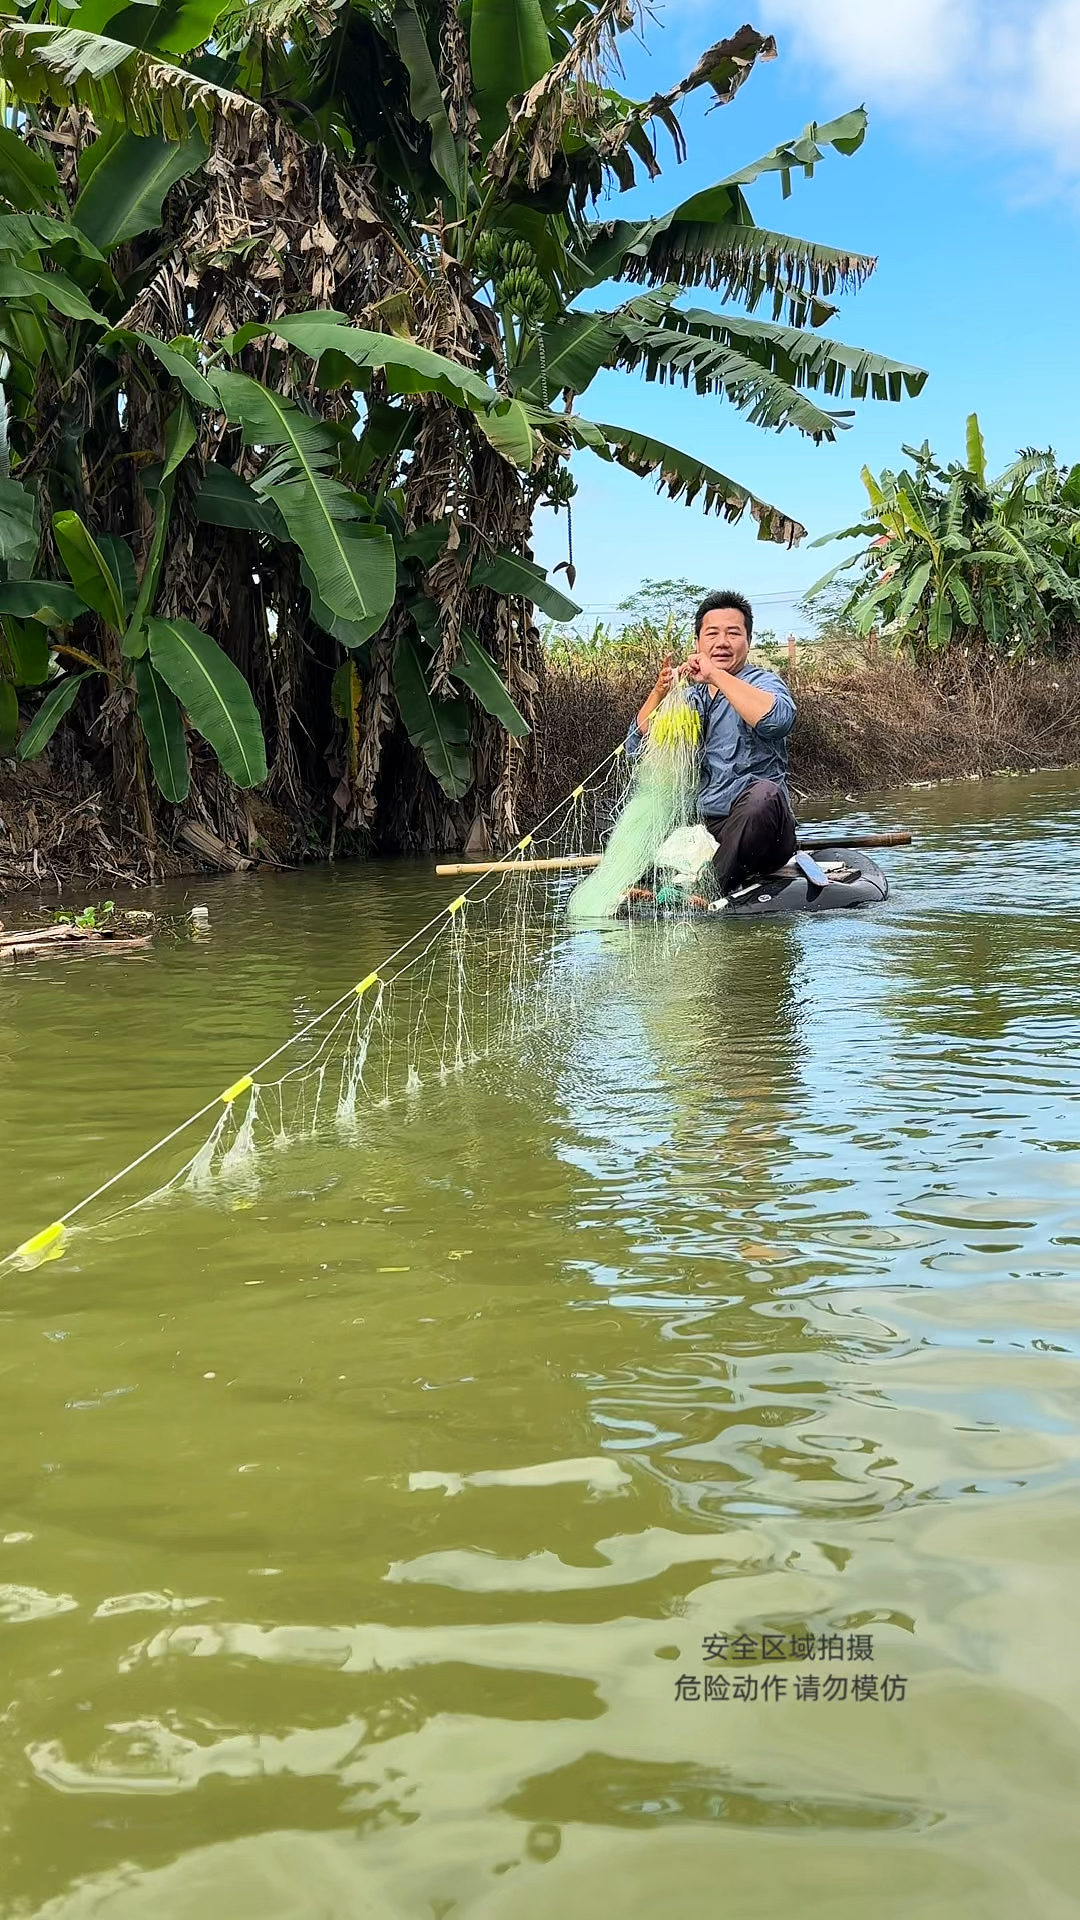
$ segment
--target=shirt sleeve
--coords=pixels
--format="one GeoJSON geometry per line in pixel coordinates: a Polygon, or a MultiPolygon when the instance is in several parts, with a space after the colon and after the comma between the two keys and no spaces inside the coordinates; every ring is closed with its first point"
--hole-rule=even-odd
{"type": "Polygon", "coordinates": [[[757,682],[760,689],[774,694],[774,706],[757,724],[754,730],[760,737],[777,739],[786,737],[794,726],[796,715],[795,703],[787,686],[777,675],[763,672],[757,682]]]}
{"type": "Polygon", "coordinates": [[[636,759],[644,747],[645,736],[638,725],[636,717],[630,723],[625,742],[625,750],[628,761],[632,761],[636,759]]]}

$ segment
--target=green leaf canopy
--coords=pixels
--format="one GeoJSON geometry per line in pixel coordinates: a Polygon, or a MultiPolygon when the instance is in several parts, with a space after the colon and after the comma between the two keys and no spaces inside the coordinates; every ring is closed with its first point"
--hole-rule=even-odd
{"type": "Polygon", "coordinates": [[[32,621],[24,623],[9,618],[0,622],[0,673],[15,686],[30,687],[43,684],[48,677],[50,662],[50,649],[47,635],[43,627],[32,621]]]}
{"type": "Polygon", "coordinates": [[[0,124],[0,195],[16,207],[40,212],[63,204],[58,172],[51,157],[32,146],[13,129],[0,124]]]}
{"type": "Polygon", "coordinates": [[[755,162],[694,195],[664,215],[641,222],[611,221],[597,224],[584,254],[585,285],[614,276],[647,284],[709,285],[739,296],[753,308],[767,289],[782,299],[789,290],[807,295],[830,294],[838,287],[858,286],[874,268],[872,258],[757,228],[742,189],[767,173],[779,173],[786,191],[796,169],[810,178],[827,145],[845,156],[857,150],[866,132],[866,113],[861,108],[820,126],[811,123],[797,140],[785,142],[755,162]]]}
{"type": "Polygon", "coordinates": [[[246,445],[282,449],[260,477],[257,492],[277,508],[317,584],[319,597],[332,614],[352,624],[361,640],[376,631],[383,623],[393,603],[396,587],[396,562],[392,538],[383,527],[363,523],[356,497],[327,471],[336,459],[337,443],[331,429],[246,375],[217,371],[213,380],[227,417],[241,426],[246,445]]]}
{"type": "Polygon", "coordinates": [[[272,538],[283,538],[286,533],[285,525],[276,507],[231,469],[216,462],[208,462],[198,489],[197,503],[199,516],[203,523],[260,533],[272,538]]]}
{"type": "Polygon", "coordinates": [[[987,649],[1014,655],[1033,650],[1072,651],[1080,624],[1080,495],[1051,450],[1027,449],[996,479],[987,475],[984,443],[976,415],[967,420],[965,460],[942,465],[927,444],[902,449],[911,464],[900,472],[861,473],[870,503],[862,524],[829,537],[861,539],[863,546],[810,590],[813,597],[841,573],[855,574],[839,613],[861,633],[878,626],[923,658],[959,642],[977,653],[987,649]]]}
{"type": "Polygon", "coordinates": [[[436,700],[430,692],[420,654],[411,635],[405,634],[398,638],[393,659],[393,679],[400,712],[411,741],[423,755],[426,764],[446,794],[454,799],[462,798],[472,783],[473,776],[468,708],[463,700],[436,700]]]}
{"type": "Polygon", "coordinates": [[[452,676],[471,690],[485,710],[494,716],[509,734],[518,738],[527,737],[531,731],[529,724],[516,706],[491,656],[471,632],[463,629],[461,636],[461,655],[451,666],[452,676]]]}
{"type": "Polygon", "coordinates": [[[190,52],[207,41],[219,17],[225,10],[222,0],[156,0],[156,4],[145,4],[145,0],[136,0],[136,4],[125,4],[123,0],[84,0],[70,17],[71,26],[94,34],[108,26],[110,36],[133,46],[181,56],[190,52]]]}
{"type": "Polygon", "coordinates": [[[0,474],[0,559],[8,570],[17,575],[31,565],[36,556],[39,542],[38,502],[36,494],[5,474],[0,474]]]}
{"type": "Polygon", "coordinates": [[[18,302],[24,304],[44,303],[68,318],[91,321],[104,329],[107,324],[106,318],[96,310],[74,282],[61,272],[40,273],[9,264],[1,264],[0,269],[0,302],[18,302]]]}
{"type": "Polygon", "coordinates": [[[98,126],[120,126],[136,133],[159,134],[178,143],[190,136],[192,116],[205,134],[211,127],[217,112],[250,113],[249,100],[157,55],[151,56],[129,42],[68,26],[20,21],[0,26],[0,61],[23,102],[33,104],[43,99],[74,100],[90,109],[98,126]]]}
{"type": "Polygon", "coordinates": [[[639,368],[650,381],[680,381],[700,393],[724,396],[743,410],[752,424],[777,428],[792,426],[816,439],[833,439],[846,418],[808,399],[805,389],[823,388],[828,395],[898,400],[903,392],[920,393],[927,375],[919,369],[811,332],[744,316],[683,309],[672,303],[675,287],[640,297],[615,312],[578,315],[556,328],[539,330],[535,345],[512,372],[516,388],[545,401],[563,387],[582,394],[603,367],[639,368]]]}
{"type": "Polygon", "coordinates": [[[202,406],[215,408],[218,403],[215,391],[186,353],[181,351],[178,345],[165,343],[146,333],[124,329],[111,329],[102,342],[103,348],[119,341],[132,349],[140,348],[153,355],[165,372],[181,386],[190,399],[202,406]]]}
{"type": "Polygon", "coordinates": [[[504,129],[508,121],[507,102],[524,93],[547,72],[552,63],[550,40],[540,0],[472,0],[470,35],[470,57],[482,142],[489,147],[504,129]]]}
{"type": "Polygon", "coordinates": [[[544,570],[532,561],[508,551],[501,551],[492,558],[473,567],[470,583],[475,586],[486,585],[499,594],[525,599],[536,605],[553,620],[563,622],[574,619],[581,610],[578,605],[551,585],[544,570]]]}
{"type": "Polygon", "coordinates": [[[143,137],[124,131],[95,168],[73,209],[73,221],[104,253],[159,225],[165,196],[176,182],[196,172],[209,157],[209,145],[200,133],[180,143],[172,143],[155,136],[143,137]]]}
{"type": "Polygon", "coordinates": [[[11,580],[0,583],[0,614],[12,615],[25,620],[39,621],[50,627],[68,626],[87,610],[86,604],[72,587],[62,582],[31,580],[11,580]]]}
{"type": "Polygon", "coordinates": [[[395,394],[436,393],[460,407],[489,409],[505,405],[504,396],[479,375],[457,361],[391,334],[350,327],[336,314],[311,311],[300,313],[266,324],[252,323],[238,330],[227,343],[231,351],[237,352],[257,338],[275,335],[315,361],[334,351],[358,370],[377,368],[385,373],[389,390],[395,394]]]}
{"type": "Polygon", "coordinates": [[[53,515],[53,533],[59,553],[77,594],[116,632],[122,633],[126,626],[123,584],[115,575],[104,554],[76,512],[66,510],[53,515]]]}
{"type": "Polygon", "coordinates": [[[135,660],[133,669],[138,699],[138,713],[147,741],[155,778],[164,797],[175,805],[186,799],[190,786],[190,768],[181,710],[178,701],[149,659],[145,656],[135,660]]]}
{"type": "Polygon", "coordinates": [[[419,10],[410,0],[399,0],[393,12],[393,25],[398,51],[408,71],[410,84],[409,103],[414,119],[427,124],[430,134],[432,164],[451,193],[458,208],[463,210],[468,190],[468,176],[464,153],[452,131],[433,58],[428,44],[419,10]]]}
{"type": "Polygon", "coordinates": [[[267,768],[261,724],[247,681],[214,640],[188,621],[151,619],[148,623],[150,661],[155,670],[187,712],[193,724],[213,748],[224,769],[239,786],[250,789],[266,780],[267,768]]]}
{"type": "Polygon", "coordinates": [[[568,424],[578,443],[641,476],[655,476],[658,490],[674,500],[684,499],[688,504],[701,495],[705,513],[717,513],[730,522],[737,522],[748,509],[758,525],[758,539],[793,546],[805,537],[806,527],[704,461],[645,434],[618,425],[595,423],[571,417],[568,424]]]}
{"type": "Polygon", "coordinates": [[[93,676],[87,671],[63,679],[48,694],[19,741],[17,752],[21,760],[32,760],[42,752],[58,726],[73,705],[82,684],[93,676]]]}

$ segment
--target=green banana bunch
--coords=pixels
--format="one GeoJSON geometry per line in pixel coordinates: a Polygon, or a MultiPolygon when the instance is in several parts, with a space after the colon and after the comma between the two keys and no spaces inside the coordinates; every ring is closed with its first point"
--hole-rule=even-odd
{"type": "Polygon", "coordinates": [[[476,247],[475,260],[478,277],[493,283],[497,305],[508,308],[529,324],[535,325],[552,316],[555,310],[554,297],[538,269],[533,251],[526,242],[489,231],[481,236],[476,247]]]}

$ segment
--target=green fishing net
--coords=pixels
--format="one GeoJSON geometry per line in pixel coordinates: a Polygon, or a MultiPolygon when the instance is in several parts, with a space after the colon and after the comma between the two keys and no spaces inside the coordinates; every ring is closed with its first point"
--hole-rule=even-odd
{"type": "Polygon", "coordinates": [[[627,895],[657,863],[666,843],[692,827],[698,816],[701,721],[683,686],[676,684],[656,710],[634,769],[629,791],[607,840],[601,864],[576,886],[567,904],[567,917],[575,923],[612,918],[627,895]]]}

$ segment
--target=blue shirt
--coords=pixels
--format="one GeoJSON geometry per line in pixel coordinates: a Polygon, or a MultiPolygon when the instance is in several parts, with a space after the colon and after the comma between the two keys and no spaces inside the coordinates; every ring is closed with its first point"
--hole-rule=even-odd
{"type": "MultiPolygon", "coordinates": [[[[776,696],[773,707],[754,727],[746,723],[720,691],[710,698],[711,689],[703,683],[691,683],[686,689],[690,702],[702,716],[700,812],[703,818],[725,817],[738,798],[755,779],[763,778],[787,785],[787,738],[795,722],[796,708],[788,688],[777,675],[746,662],[738,677],[776,696]]],[[[635,758],[645,742],[635,718],[625,739],[628,758],[635,758]]]]}

